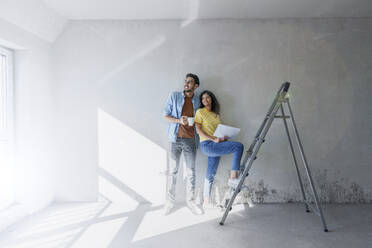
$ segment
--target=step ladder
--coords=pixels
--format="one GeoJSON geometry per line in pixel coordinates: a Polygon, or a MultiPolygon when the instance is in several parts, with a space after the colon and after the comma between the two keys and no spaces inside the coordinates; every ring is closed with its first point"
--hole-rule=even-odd
{"type": "Polygon", "coordinates": [[[247,151],[245,156],[241,165],[240,181],[235,188],[229,188],[230,196],[232,198],[225,200],[225,211],[219,225],[224,225],[226,219],[232,208],[233,203],[238,193],[245,187],[244,182],[249,173],[253,163],[257,158],[258,151],[265,140],[266,135],[274,119],[283,119],[285,130],[288,137],[290,147],[301,190],[306,212],[312,212],[319,216],[324,228],[324,232],[328,232],[327,227],[319,200],[304,151],[295,122],[292,110],[289,101],[289,96],[288,92],[290,84],[289,82],[285,82],[281,86],[278,91],[273,102],[268,111],[265,118],[258,131],[252,143],[247,151]],[[303,181],[299,169],[299,165],[295,154],[292,140],[287,123],[287,119],[290,119],[298,148],[301,156],[303,164],[311,190],[314,205],[311,200],[308,200],[306,196],[303,181]],[[289,115],[285,115],[284,104],[288,107],[289,115]],[[276,114],[280,109],[280,115],[276,114]]]}

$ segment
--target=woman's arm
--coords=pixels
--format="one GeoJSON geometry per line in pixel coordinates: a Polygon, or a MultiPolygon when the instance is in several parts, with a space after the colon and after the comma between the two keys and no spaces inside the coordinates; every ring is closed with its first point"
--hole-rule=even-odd
{"type": "Polygon", "coordinates": [[[213,142],[217,143],[221,142],[225,140],[224,138],[214,137],[216,136],[211,136],[204,132],[201,127],[202,125],[198,123],[195,122],[195,125],[197,133],[202,136],[208,139],[213,141],[213,142]]]}

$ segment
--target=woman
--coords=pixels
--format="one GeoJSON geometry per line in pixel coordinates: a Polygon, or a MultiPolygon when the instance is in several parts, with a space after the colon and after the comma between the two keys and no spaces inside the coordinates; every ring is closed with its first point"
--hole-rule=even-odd
{"type": "Polygon", "coordinates": [[[204,186],[204,206],[209,206],[213,205],[211,199],[211,191],[214,179],[221,156],[227,154],[233,153],[232,169],[230,175],[229,184],[237,184],[241,158],[243,151],[243,146],[240,142],[227,141],[227,137],[221,138],[213,136],[217,126],[221,123],[219,114],[220,106],[215,96],[212,92],[205,90],[200,95],[201,108],[196,112],[194,121],[198,135],[200,136],[201,148],[202,152],[208,156],[208,166],[204,186]]]}

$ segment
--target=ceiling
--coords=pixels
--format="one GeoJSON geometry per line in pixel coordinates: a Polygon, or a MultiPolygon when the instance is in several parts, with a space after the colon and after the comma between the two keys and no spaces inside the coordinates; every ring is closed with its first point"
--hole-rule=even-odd
{"type": "Polygon", "coordinates": [[[85,19],[122,19],[126,20],[157,19],[184,19],[192,16],[197,18],[208,19],[235,18],[306,18],[329,17],[368,17],[372,16],[372,0],[43,0],[45,4],[68,19],[80,20],[85,19]]]}
{"type": "Polygon", "coordinates": [[[201,19],[271,18],[308,18],[331,17],[372,17],[372,0],[0,0],[0,18],[37,36],[48,42],[53,42],[63,29],[68,20],[103,20],[107,19],[126,20],[176,19],[190,20],[201,19]]]}
{"type": "MultiPolygon", "coordinates": [[[[63,28],[67,22],[67,18],[63,17],[40,0],[0,0],[0,19],[12,24],[48,42],[53,42],[55,39],[63,29],[63,28]]],[[[0,32],[1,35],[1,29],[0,32]]]]}

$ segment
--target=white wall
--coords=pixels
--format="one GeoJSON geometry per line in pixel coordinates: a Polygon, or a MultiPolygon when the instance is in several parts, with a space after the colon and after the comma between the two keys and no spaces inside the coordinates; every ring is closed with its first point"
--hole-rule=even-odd
{"type": "MultiPolygon", "coordinates": [[[[370,104],[372,55],[372,19],[322,19],[198,21],[185,25],[177,21],[79,21],[71,22],[53,46],[52,55],[56,81],[54,90],[56,98],[59,141],[58,148],[56,191],[56,201],[96,200],[101,189],[103,182],[120,189],[122,193],[140,201],[160,202],[164,197],[163,191],[153,193],[153,198],[145,195],[154,187],[159,190],[164,177],[157,172],[164,171],[164,158],[167,146],[166,125],[162,117],[162,111],[169,92],[182,89],[184,75],[189,72],[197,73],[201,79],[201,89],[209,89],[215,92],[221,103],[223,123],[240,127],[242,131],[238,139],[248,148],[272,100],[274,93],[283,81],[292,81],[291,99],[306,152],[323,201],[336,202],[371,202],[372,185],[370,180],[371,118],[370,104]]],[[[254,200],[260,202],[284,202],[301,200],[299,189],[282,123],[274,124],[253,168],[249,182],[254,200]]],[[[227,157],[222,160],[218,173],[216,185],[220,192],[224,192],[231,158],[227,157]]],[[[197,175],[198,190],[205,174],[206,158],[199,151],[197,175]]],[[[180,188],[179,198],[183,199],[183,192],[180,188]]]]}
{"type": "Polygon", "coordinates": [[[16,118],[16,158],[17,168],[16,172],[17,178],[17,197],[18,201],[29,206],[32,212],[48,205],[54,199],[55,163],[54,151],[53,116],[54,107],[53,106],[51,86],[52,82],[52,72],[49,47],[45,46],[15,52],[15,92],[16,104],[15,108],[16,118]]]}
{"type": "Polygon", "coordinates": [[[16,202],[22,205],[22,209],[29,213],[34,212],[48,205],[52,202],[54,197],[55,165],[53,134],[53,106],[51,86],[52,82],[52,71],[50,57],[50,44],[6,21],[0,19],[0,39],[3,44],[15,50],[14,59],[14,93],[15,106],[14,110],[15,120],[15,186],[16,202]]]}

